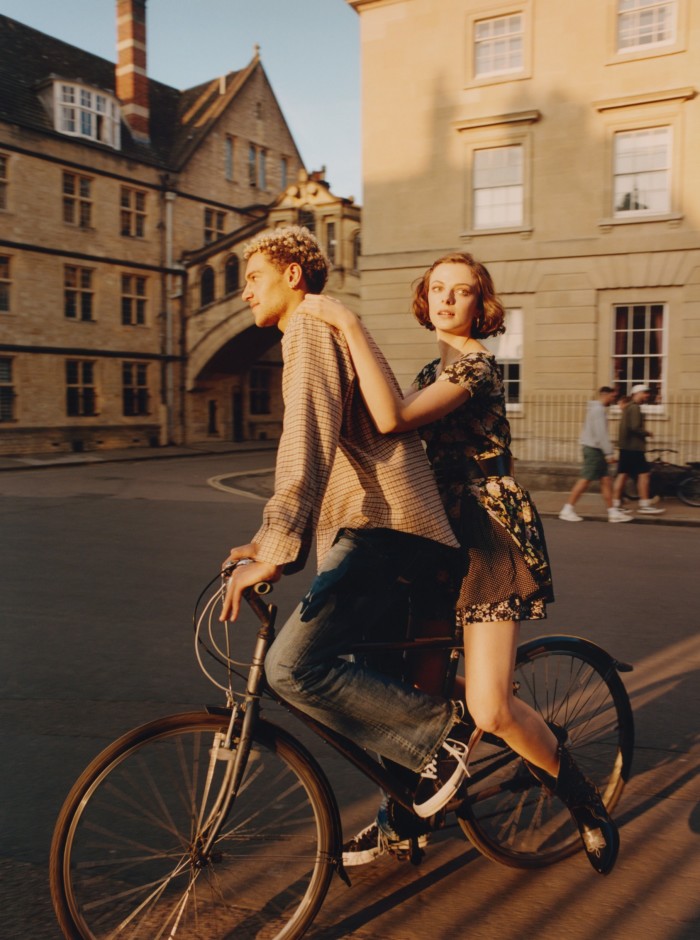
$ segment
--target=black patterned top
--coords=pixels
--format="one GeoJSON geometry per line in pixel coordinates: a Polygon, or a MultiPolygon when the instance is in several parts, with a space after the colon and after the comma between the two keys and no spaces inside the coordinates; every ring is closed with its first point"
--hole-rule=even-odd
{"type": "Polygon", "coordinates": [[[429,362],[417,376],[413,386],[418,389],[426,387],[438,380],[449,381],[468,389],[471,395],[464,403],[443,417],[419,429],[435,472],[449,519],[460,542],[468,545],[469,539],[460,531],[462,519],[468,518],[463,511],[462,501],[470,497],[510,534],[519,549],[545,600],[551,600],[551,575],[541,522],[529,494],[510,475],[474,479],[460,478],[459,471],[473,457],[489,457],[508,453],[511,441],[511,432],[506,413],[505,394],[501,373],[494,356],[486,352],[470,352],[451,365],[438,377],[439,359],[429,362]]]}

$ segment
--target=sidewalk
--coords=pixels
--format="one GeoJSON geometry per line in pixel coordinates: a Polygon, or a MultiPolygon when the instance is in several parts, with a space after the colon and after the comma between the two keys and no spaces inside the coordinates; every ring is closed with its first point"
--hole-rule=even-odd
{"type": "MultiPolygon", "coordinates": [[[[0,455],[0,471],[23,471],[91,464],[144,461],[246,453],[260,453],[262,465],[272,465],[277,446],[277,441],[249,441],[241,443],[216,442],[177,446],[95,451],[76,453],[24,455],[13,457],[0,455]]],[[[561,489],[548,488],[538,485],[538,468],[522,463],[518,477],[529,490],[542,517],[557,517],[570,486],[577,477],[578,467],[571,467],[571,479],[564,473],[561,478],[561,489]]],[[[634,524],[641,525],[700,526],[700,507],[691,507],[674,498],[664,498],[659,505],[666,510],[661,515],[645,517],[634,514],[634,524]]],[[[598,492],[584,494],[577,503],[576,510],[586,521],[607,522],[607,512],[598,492]]],[[[634,503],[629,503],[628,508],[634,508],[634,503]]]]}
{"type": "Polygon", "coordinates": [[[278,441],[263,441],[229,442],[215,442],[178,446],[131,448],[110,450],[88,451],[80,453],[44,453],[40,454],[11,456],[0,455],[0,471],[25,470],[73,466],[92,463],[99,464],[119,462],[132,462],[242,453],[276,452],[278,441]]]}

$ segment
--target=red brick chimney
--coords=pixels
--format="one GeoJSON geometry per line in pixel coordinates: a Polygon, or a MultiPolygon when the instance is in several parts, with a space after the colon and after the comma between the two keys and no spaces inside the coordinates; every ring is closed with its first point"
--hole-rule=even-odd
{"type": "Polygon", "coordinates": [[[123,115],[135,139],[141,142],[150,142],[149,123],[149,103],[148,80],[146,68],[146,0],[117,0],[117,48],[118,58],[116,70],[116,94],[121,103],[123,115]]]}

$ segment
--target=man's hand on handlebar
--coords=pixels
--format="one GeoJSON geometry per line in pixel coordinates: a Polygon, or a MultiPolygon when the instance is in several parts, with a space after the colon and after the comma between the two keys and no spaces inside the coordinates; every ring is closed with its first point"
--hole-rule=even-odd
{"type": "Polygon", "coordinates": [[[256,545],[251,544],[232,549],[223,566],[224,570],[231,563],[246,562],[236,566],[228,578],[226,593],[219,621],[236,621],[240,609],[241,597],[243,591],[261,582],[273,583],[279,580],[282,574],[283,567],[266,562],[251,560],[256,552],[256,545]]]}

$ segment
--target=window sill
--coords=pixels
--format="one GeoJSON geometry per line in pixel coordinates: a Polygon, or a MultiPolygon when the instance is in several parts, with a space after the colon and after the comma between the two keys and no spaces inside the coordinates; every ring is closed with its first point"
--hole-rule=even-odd
{"type": "Polygon", "coordinates": [[[613,66],[646,59],[655,58],[681,53],[686,51],[686,44],[681,41],[675,41],[670,43],[644,46],[638,46],[627,49],[621,49],[612,54],[604,66],[613,66]]]}
{"type": "Polygon", "coordinates": [[[683,213],[669,213],[671,214],[653,215],[638,215],[627,217],[617,217],[600,219],[597,224],[603,232],[610,231],[614,226],[653,223],[665,223],[672,227],[677,227],[684,218],[683,213]]]}
{"type": "Polygon", "coordinates": [[[465,83],[465,89],[478,88],[493,85],[519,81],[524,81],[532,78],[532,74],[530,70],[518,69],[511,72],[507,72],[487,74],[481,76],[475,75],[465,83]]]}
{"type": "Polygon", "coordinates": [[[534,230],[532,226],[513,226],[515,227],[492,228],[476,229],[464,231],[459,234],[461,239],[467,241],[489,235],[520,234],[522,238],[530,238],[534,230]]]}

